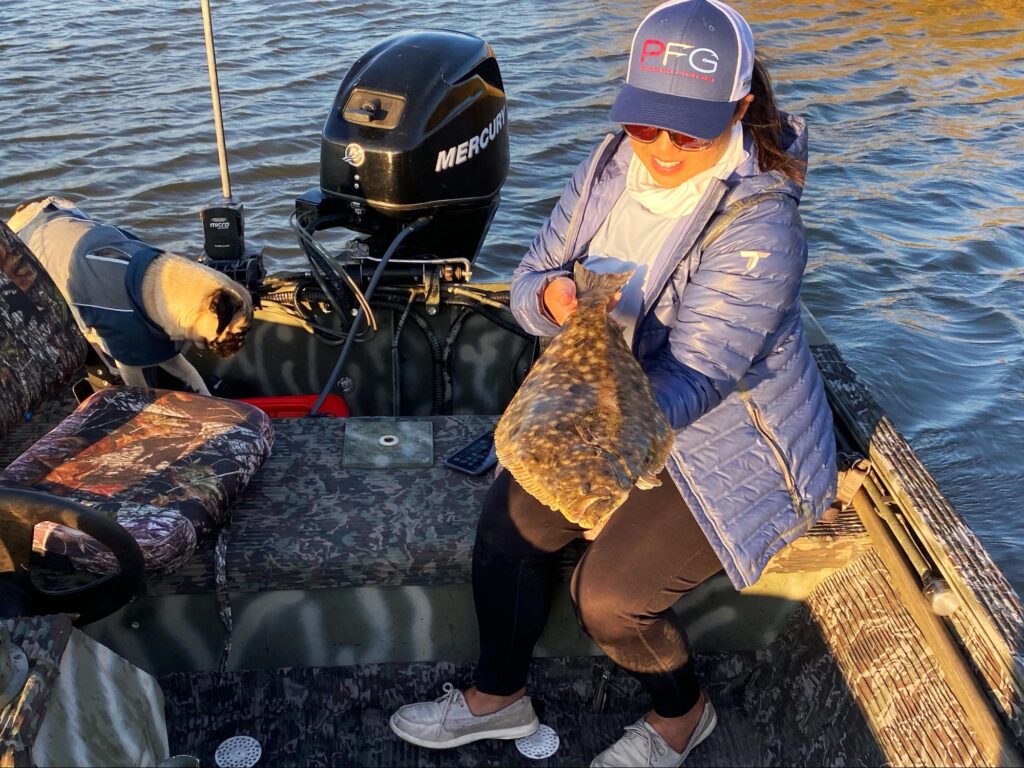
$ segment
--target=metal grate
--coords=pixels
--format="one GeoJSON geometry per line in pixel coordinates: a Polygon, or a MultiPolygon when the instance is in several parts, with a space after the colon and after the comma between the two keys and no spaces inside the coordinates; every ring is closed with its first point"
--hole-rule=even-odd
{"type": "Polygon", "coordinates": [[[530,759],[544,759],[550,757],[558,750],[560,743],[559,735],[551,728],[545,725],[540,725],[537,731],[527,737],[516,739],[515,745],[519,752],[530,759]]]}
{"type": "Polygon", "coordinates": [[[262,754],[262,747],[256,739],[248,736],[235,736],[226,740],[219,745],[215,753],[215,761],[219,768],[252,768],[259,760],[262,754]]]}

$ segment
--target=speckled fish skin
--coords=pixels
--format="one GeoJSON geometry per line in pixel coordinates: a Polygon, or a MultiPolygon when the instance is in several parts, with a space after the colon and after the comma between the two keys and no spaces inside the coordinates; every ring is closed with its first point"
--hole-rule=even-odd
{"type": "Polygon", "coordinates": [[[584,528],[596,527],[622,504],[635,484],[645,489],[659,484],[655,477],[665,466],[674,438],[669,422],[657,404],[649,380],[625,342],[621,329],[609,318],[607,306],[632,273],[596,274],[577,262],[574,271],[579,306],[533,368],[500,419],[495,434],[497,456],[521,486],[542,503],[584,528]]]}

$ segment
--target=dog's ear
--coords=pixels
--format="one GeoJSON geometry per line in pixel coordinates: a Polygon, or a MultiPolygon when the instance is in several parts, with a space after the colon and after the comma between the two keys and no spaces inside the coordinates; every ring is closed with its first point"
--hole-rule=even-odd
{"type": "Polygon", "coordinates": [[[231,291],[222,288],[215,291],[211,299],[210,311],[217,316],[218,323],[216,331],[218,338],[231,323],[235,316],[243,307],[242,299],[231,291]]]}

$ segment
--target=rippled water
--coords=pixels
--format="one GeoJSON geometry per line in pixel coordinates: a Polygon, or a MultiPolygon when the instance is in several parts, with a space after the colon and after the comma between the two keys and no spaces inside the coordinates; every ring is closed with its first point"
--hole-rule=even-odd
{"type": "MultiPolygon", "coordinates": [[[[1024,588],[1024,514],[1016,508],[1024,485],[1024,224],[1022,214],[1024,158],[1024,7],[1017,1],[842,0],[825,3],[760,0],[737,5],[751,22],[785,107],[808,117],[811,127],[811,168],[803,210],[813,253],[803,297],[1016,586],[1024,588]]],[[[508,93],[513,167],[481,259],[482,272],[503,275],[516,263],[572,169],[609,125],[605,115],[623,74],[632,30],[651,4],[607,0],[363,2],[242,0],[214,4],[218,59],[234,192],[246,205],[247,234],[278,265],[301,265],[287,221],[295,196],[318,183],[319,131],[344,71],[357,55],[394,31],[420,26],[458,29],[487,38],[497,53],[508,93]]],[[[8,216],[18,202],[46,191],[62,191],[98,217],[115,221],[168,248],[197,252],[201,243],[197,211],[220,192],[198,0],[41,3],[3,0],[0,15],[0,215],[8,216]]]]}

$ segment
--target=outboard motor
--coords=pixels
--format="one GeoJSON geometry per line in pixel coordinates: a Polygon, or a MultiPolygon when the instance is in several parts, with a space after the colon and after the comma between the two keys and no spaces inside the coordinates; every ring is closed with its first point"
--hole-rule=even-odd
{"type": "Polygon", "coordinates": [[[500,189],[508,173],[509,155],[506,97],[493,49],[479,37],[451,31],[425,30],[394,35],[372,48],[351,67],[341,84],[322,132],[320,185],[296,199],[296,228],[308,256],[314,231],[340,226],[366,236],[350,243],[345,259],[349,265],[368,262],[358,273],[364,278],[401,233],[402,241],[390,262],[384,279],[405,277],[416,282],[427,279],[428,271],[444,280],[467,279],[500,200],[500,189]],[[414,231],[405,232],[411,222],[417,222],[414,231]]]}

